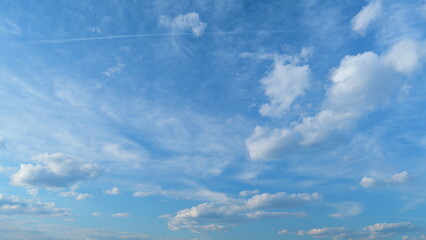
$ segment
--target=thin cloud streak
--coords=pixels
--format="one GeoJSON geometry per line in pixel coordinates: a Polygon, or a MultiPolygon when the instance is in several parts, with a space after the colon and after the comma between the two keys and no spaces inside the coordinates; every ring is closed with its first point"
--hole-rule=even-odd
{"type": "MultiPolygon", "coordinates": [[[[50,44],[67,43],[74,42],[89,41],[102,40],[113,39],[136,38],[161,37],[166,36],[185,36],[194,35],[191,33],[155,33],[153,34],[146,34],[124,35],[105,36],[95,37],[88,37],[76,38],[54,39],[48,39],[40,40],[28,41],[29,43],[40,44],[50,44]]],[[[252,32],[283,33],[306,32],[310,32],[312,31],[292,30],[254,30],[252,31],[246,31],[224,32],[204,32],[203,35],[231,35],[242,34],[252,32]]]]}

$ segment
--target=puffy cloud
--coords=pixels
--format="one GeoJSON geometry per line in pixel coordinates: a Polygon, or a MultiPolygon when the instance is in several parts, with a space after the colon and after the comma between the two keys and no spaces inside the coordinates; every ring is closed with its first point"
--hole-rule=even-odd
{"type": "Polygon", "coordinates": [[[321,228],[313,229],[306,231],[298,231],[297,235],[303,236],[304,235],[308,235],[312,236],[316,238],[321,237],[326,237],[330,238],[334,240],[347,239],[385,239],[392,236],[398,235],[402,235],[406,233],[417,231],[420,229],[409,222],[401,222],[399,223],[381,223],[370,225],[366,227],[361,230],[356,231],[352,230],[342,227],[337,227],[321,228]]]}
{"type": "Polygon", "coordinates": [[[165,26],[169,28],[173,31],[185,31],[190,30],[193,34],[195,36],[201,36],[205,29],[207,25],[207,24],[201,21],[198,13],[194,12],[191,12],[184,15],[179,15],[173,19],[171,20],[168,18],[163,16],[160,20],[160,23],[165,26]]]}
{"type": "Polygon", "coordinates": [[[358,13],[352,20],[352,29],[361,35],[365,35],[365,33],[368,27],[371,23],[380,13],[382,9],[382,5],[380,0],[373,0],[358,13]]]}
{"type": "Polygon", "coordinates": [[[68,209],[57,208],[54,203],[48,203],[36,202],[33,200],[27,200],[18,198],[14,196],[8,197],[4,194],[0,194],[0,215],[16,215],[16,214],[35,215],[50,216],[55,217],[64,216],[68,215],[68,209]]]}
{"type": "Polygon", "coordinates": [[[95,164],[89,164],[85,163],[80,160],[62,153],[55,153],[53,154],[44,154],[33,157],[34,162],[35,160],[39,164],[21,164],[19,170],[10,177],[11,183],[16,186],[49,188],[54,189],[67,187],[82,181],[96,178],[100,172],[100,167],[95,164]]]}
{"type": "Polygon", "coordinates": [[[363,211],[363,207],[361,204],[353,202],[343,202],[341,203],[337,203],[330,205],[333,206],[335,209],[336,207],[336,212],[329,215],[329,216],[337,218],[345,218],[355,216],[359,214],[363,211]]]}
{"type": "Polygon", "coordinates": [[[277,59],[274,64],[274,67],[271,72],[260,81],[264,89],[265,93],[270,99],[271,103],[262,105],[259,112],[262,116],[277,117],[282,116],[291,106],[296,99],[298,97],[304,94],[305,90],[309,85],[310,75],[309,65],[298,66],[293,63],[286,64],[281,60],[277,59]]]}
{"type": "Polygon", "coordinates": [[[389,182],[394,183],[407,183],[409,179],[409,176],[407,171],[402,171],[404,172],[398,173],[393,175],[389,181],[389,182]]]}
{"type": "Polygon", "coordinates": [[[376,109],[390,98],[397,88],[401,78],[400,72],[408,73],[404,70],[414,70],[412,66],[417,65],[421,57],[411,56],[415,53],[411,51],[407,53],[414,63],[398,63],[393,56],[399,56],[399,50],[394,50],[406,45],[413,40],[402,40],[386,53],[380,56],[372,52],[367,52],[353,56],[347,56],[342,59],[339,66],[332,71],[330,77],[331,84],[326,93],[326,97],[323,101],[319,112],[312,116],[303,117],[299,123],[293,123],[291,127],[280,129],[269,129],[257,126],[252,135],[246,141],[246,146],[251,160],[267,160],[280,159],[287,154],[292,153],[300,149],[337,142],[353,130],[360,118],[376,109]]]}
{"type": "Polygon", "coordinates": [[[363,177],[360,182],[360,185],[365,188],[370,188],[375,187],[379,185],[376,179],[369,177],[363,177]]]}
{"type": "Polygon", "coordinates": [[[109,195],[119,195],[121,193],[119,189],[120,188],[114,187],[112,189],[106,190],[104,192],[109,195]]]}
{"type": "Polygon", "coordinates": [[[408,74],[415,70],[415,69],[419,67],[422,58],[426,56],[426,42],[419,42],[412,39],[407,38],[400,41],[391,48],[384,57],[384,62],[392,66],[395,70],[401,73],[408,74]]]}
{"type": "Polygon", "coordinates": [[[410,177],[407,171],[402,171],[402,172],[394,174],[390,179],[379,180],[371,177],[363,177],[359,184],[363,187],[366,188],[382,187],[397,184],[407,183],[409,181],[410,177]]]}
{"type": "Polygon", "coordinates": [[[289,194],[282,192],[274,194],[265,193],[253,196],[248,199],[241,198],[235,199],[228,198],[221,201],[206,202],[190,208],[181,210],[174,216],[167,216],[169,229],[174,231],[183,229],[187,229],[194,232],[216,231],[229,229],[227,227],[238,225],[244,222],[259,219],[267,218],[288,217],[292,216],[297,217],[303,217],[307,213],[300,212],[265,211],[267,210],[289,208],[301,206],[305,204],[319,200],[320,196],[316,193],[310,194],[306,193],[294,194],[289,194]]]}

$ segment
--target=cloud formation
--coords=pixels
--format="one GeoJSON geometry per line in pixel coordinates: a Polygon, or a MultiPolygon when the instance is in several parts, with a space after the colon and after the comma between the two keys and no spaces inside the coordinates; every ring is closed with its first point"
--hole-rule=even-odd
{"type": "Polygon", "coordinates": [[[294,212],[272,211],[281,209],[297,207],[313,202],[317,201],[321,198],[319,194],[315,193],[311,194],[306,193],[290,194],[284,192],[280,192],[275,194],[271,194],[267,193],[255,195],[248,199],[241,198],[235,199],[229,198],[218,201],[203,203],[193,207],[179,211],[175,216],[165,216],[168,220],[168,228],[173,231],[185,229],[195,232],[218,231],[222,231],[245,222],[265,218],[296,217],[302,217],[307,214],[304,212],[294,212]]]}
{"type": "Polygon", "coordinates": [[[423,43],[410,39],[404,39],[394,45],[389,51],[382,55],[378,55],[372,52],[367,52],[353,56],[347,56],[342,59],[339,66],[330,73],[330,86],[327,91],[319,112],[312,116],[303,117],[301,121],[288,128],[278,129],[268,129],[260,126],[256,127],[253,134],[246,141],[246,146],[251,160],[266,160],[281,159],[287,154],[294,152],[302,148],[306,148],[337,142],[352,131],[360,119],[387,102],[397,88],[402,78],[401,73],[405,74],[415,70],[415,66],[419,64],[425,55],[420,55],[415,52],[417,48],[425,49],[423,43]]]}
{"type": "Polygon", "coordinates": [[[374,19],[376,19],[380,13],[382,9],[382,5],[380,0],[373,0],[358,13],[352,20],[352,29],[356,32],[361,35],[365,35],[366,31],[368,27],[374,19]]]}
{"type": "Polygon", "coordinates": [[[57,208],[54,203],[47,203],[37,202],[33,200],[27,200],[12,196],[9,197],[3,194],[0,194],[0,215],[15,215],[19,214],[28,215],[33,215],[59,217],[68,215],[68,210],[61,208],[57,208]]]}
{"type": "Polygon", "coordinates": [[[391,185],[407,183],[410,179],[410,177],[407,171],[402,171],[402,172],[394,174],[391,178],[382,180],[371,177],[363,177],[359,183],[363,188],[368,188],[383,187],[391,185]]]}
{"type": "Polygon", "coordinates": [[[118,187],[114,187],[111,189],[105,190],[104,192],[109,195],[119,195],[121,193],[118,187]]]}
{"type": "Polygon", "coordinates": [[[33,157],[32,160],[37,162],[37,164],[21,164],[19,170],[10,177],[12,185],[26,187],[36,187],[53,189],[69,187],[70,186],[83,181],[96,178],[99,175],[101,170],[99,166],[95,164],[89,164],[71,156],[61,153],[56,153],[52,154],[44,154],[33,157]]]}
{"type": "Polygon", "coordinates": [[[296,234],[300,236],[304,236],[308,235],[317,238],[330,238],[334,240],[349,239],[385,239],[393,236],[406,234],[407,233],[414,232],[420,229],[409,222],[401,222],[399,223],[381,223],[370,225],[366,227],[361,230],[355,231],[347,228],[341,227],[333,227],[313,229],[306,231],[298,231],[296,234]]]}
{"type": "Polygon", "coordinates": [[[305,93],[305,89],[309,87],[310,73],[309,65],[298,66],[295,62],[287,63],[280,59],[276,59],[272,70],[263,78],[260,81],[264,89],[266,97],[267,95],[271,102],[267,104],[262,105],[259,111],[261,115],[272,117],[280,117],[289,110],[294,101],[305,93]]]}
{"type": "Polygon", "coordinates": [[[173,19],[169,19],[169,18],[162,16],[159,23],[165,26],[175,32],[192,31],[193,35],[198,37],[202,35],[207,26],[207,24],[201,21],[198,13],[194,12],[193,12],[188,13],[183,15],[179,15],[173,19]]]}

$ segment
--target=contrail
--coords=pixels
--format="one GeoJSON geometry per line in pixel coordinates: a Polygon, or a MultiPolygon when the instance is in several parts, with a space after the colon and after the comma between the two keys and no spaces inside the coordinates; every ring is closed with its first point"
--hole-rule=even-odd
{"type": "MultiPolygon", "coordinates": [[[[101,40],[112,39],[135,38],[157,37],[166,36],[184,36],[195,35],[192,33],[155,33],[153,34],[147,34],[125,35],[116,35],[110,36],[90,37],[74,38],[58,39],[49,39],[41,40],[29,41],[30,43],[41,44],[49,44],[66,43],[73,42],[90,41],[101,40]]],[[[285,33],[306,32],[310,31],[296,30],[289,30],[285,31],[281,30],[252,30],[250,31],[245,31],[223,32],[206,32],[202,35],[229,35],[242,34],[252,32],[259,32],[280,33],[285,33]]]]}
{"type": "Polygon", "coordinates": [[[127,35],[120,35],[110,36],[92,37],[76,38],[58,39],[38,40],[34,41],[30,41],[30,43],[43,44],[67,43],[70,42],[91,41],[98,40],[112,39],[129,38],[141,38],[148,37],[169,36],[175,36],[190,35],[194,35],[191,33],[160,33],[156,34],[147,34],[127,35]]]}

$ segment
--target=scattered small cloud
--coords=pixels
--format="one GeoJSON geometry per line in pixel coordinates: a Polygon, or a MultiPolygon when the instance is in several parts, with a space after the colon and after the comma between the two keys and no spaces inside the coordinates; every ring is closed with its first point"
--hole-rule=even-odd
{"type": "Polygon", "coordinates": [[[121,194],[120,190],[118,189],[120,188],[114,187],[112,189],[106,190],[104,192],[105,194],[112,195],[117,195],[121,194]]]}
{"type": "Polygon", "coordinates": [[[103,74],[108,77],[112,77],[117,74],[121,72],[124,69],[125,65],[121,63],[118,63],[117,65],[107,68],[107,69],[103,74]]]}
{"type": "Polygon", "coordinates": [[[104,217],[104,214],[99,212],[92,212],[91,215],[97,217],[104,217]]]}
{"type": "Polygon", "coordinates": [[[198,37],[202,35],[207,26],[207,24],[201,21],[198,13],[194,12],[193,12],[188,13],[183,15],[179,15],[173,19],[170,19],[166,17],[162,16],[160,20],[160,24],[170,29],[174,32],[181,32],[188,31],[188,30],[192,32],[194,36],[198,37]]]}
{"type": "Polygon", "coordinates": [[[360,182],[359,184],[364,188],[370,188],[383,187],[397,184],[401,184],[409,182],[410,178],[410,177],[407,171],[402,171],[402,172],[394,174],[391,178],[382,180],[373,178],[374,177],[363,177],[360,182]]]}
{"type": "Polygon", "coordinates": [[[374,19],[378,18],[377,17],[380,13],[382,9],[382,5],[380,0],[373,0],[358,13],[352,20],[352,29],[356,32],[361,35],[365,35],[367,29],[374,19]]]}
{"type": "Polygon", "coordinates": [[[64,197],[72,197],[76,199],[77,200],[84,200],[89,198],[93,198],[94,197],[93,194],[84,193],[80,193],[73,191],[69,191],[71,192],[63,192],[59,193],[59,196],[64,197]]]}
{"type": "Polygon", "coordinates": [[[132,216],[128,213],[114,213],[112,214],[111,215],[111,216],[116,217],[128,217],[132,216]]]}
{"type": "Polygon", "coordinates": [[[407,233],[419,231],[419,227],[414,226],[411,222],[401,222],[399,223],[380,223],[368,226],[360,230],[352,230],[347,228],[341,227],[333,227],[312,229],[307,231],[298,231],[296,234],[300,236],[311,236],[315,238],[330,238],[334,240],[357,239],[361,240],[368,239],[388,239],[389,237],[406,234],[407,233]]]}

